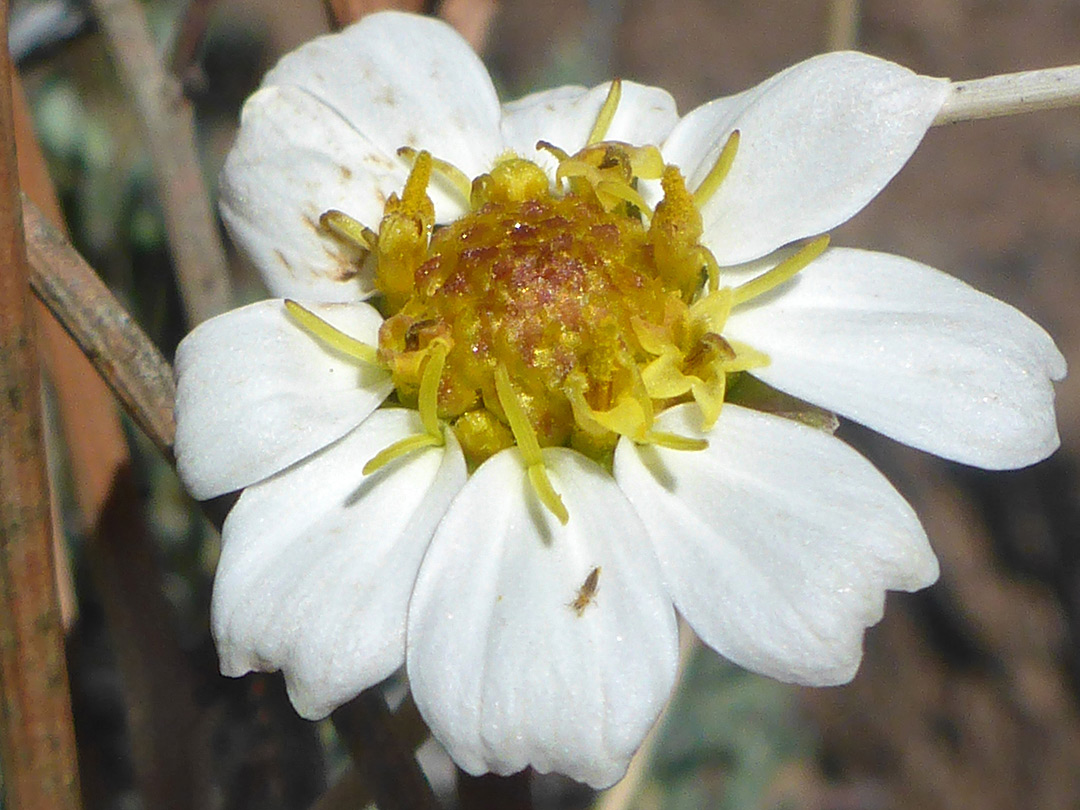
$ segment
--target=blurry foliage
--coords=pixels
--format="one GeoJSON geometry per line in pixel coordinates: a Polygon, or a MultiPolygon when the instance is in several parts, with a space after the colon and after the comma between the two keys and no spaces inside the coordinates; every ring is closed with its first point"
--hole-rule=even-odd
{"type": "Polygon", "coordinates": [[[789,764],[814,758],[815,743],[798,711],[796,691],[791,686],[748,672],[727,662],[710,649],[699,646],[685,673],[680,688],[665,719],[652,764],[649,783],[636,807],[669,810],[699,810],[704,807],[719,810],[742,810],[763,806],[763,798],[789,764]]]}

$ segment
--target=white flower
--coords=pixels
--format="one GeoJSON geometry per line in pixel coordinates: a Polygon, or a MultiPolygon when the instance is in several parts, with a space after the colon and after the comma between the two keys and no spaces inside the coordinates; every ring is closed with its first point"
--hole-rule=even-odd
{"type": "MultiPolygon", "coordinates": [[[[812,58],[739,95],[710,102],[680,118],[667,92],[639,85],[558,88],[500,106],[482,63],[450,28],[430,19],[384,12],[286,55],[248,102],[222,181],[222,210],[232,235],[256,262],[273,294],[304,302],[290,311],[275,298],[203,323],[178,348],[177,453],[181,475],[196,498],[245,489],[226,521],[213,602],[213,629],[225,675],[281,668],[297,711],[316,719],[405,664],[417,704],[436,736],[465,771],[556,770],[599,787],[617,780],[669,696],[676,670],[676,609],[711,648],[745,667],[791,682],[834,685],[851,679],[859,663],[863,630],[881,617],[886,589],[918,590],[937,578],[937,563],[911,507],[867,461],[827,432],[727,401],[716,419],[731,372],[750,373],[774,387],[939,456],[990,469],[1025,466],[1046,457],[1058,446],[1051,382],[1065,375],[1064,360],[1047,334],[1021,313],[929,267],[899,257],[814,244],[791,257],[790,245],[843,223],[877,194],[914,151],[948,92],[949,84],[861,54],[843,53],[812,58]],[[390,242],[386,203],[427,158],[397,152],[403,145],[445,161],[410,199],[422,207],[426,187],[437,223],[473,222],[482,201],[455,187],[453,166],[470,179],[507,167],[533,177],[508,151],[544,167],[552,187],[556,168],[590,200],[601,231],[615,222],[659,257],[665,246],[692,271],[659,298],[677,315],[640,320],[638,299],[612,303],[611,322],[634,323],[601,348],[633,346],[643,361],[612,366],[610,411],[596,405],[600,378],[579,369],[559,378],[561,400],[538,412],[528,370],[507,372],[536,334],[540,351],[559,352],[588,332],[543,267],[500,299],[527,310],[481,386],[483,397],[441,421],[462,378],[458,325],[412,318],[400,345],[389,338],[409,291],[381,312],[363,302],[395,260],[377,258],[390,242]],[[673,217],[673,233],[702,219],[702,236],[663,244],[661,199],[695,189],[694,204],[673,217]],[[365,262],[362,235],[344,239],[319,218],[333,208],[384,234],[365,262]],[[714,168],[736,129],[740,134],[730,171],[717,188],[714,168]],[[660,183],[652,146],[680,172],[660,183]],[[697,279],[715,256],[720,284],[702,287],[697,279]],[[518,445],[475,455],[482,438],[518,445]],[[609,183],[611,165],[633,159],[634,169],[609,183]],[[341,335],[381,349],[376,363],[360,349],[341,335]],[[380,407],[396,386],[398,400],[420,408],[380,407]],[[478,415],[479,432],[468,433],[461,412],[478,415]]],[[[523,274],[553,237],[549,231],[534,245],[503,268],[523,274]]],[[[421,213],[405,244],[428,250],[421,213]]],[[[490,318],[471,298],[465,313],[479,324],[490,318]]]]}

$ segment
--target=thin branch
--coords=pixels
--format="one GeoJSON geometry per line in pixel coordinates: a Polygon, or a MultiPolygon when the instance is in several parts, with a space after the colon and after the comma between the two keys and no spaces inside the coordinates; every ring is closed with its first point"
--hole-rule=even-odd
{"type": "Polygon", "coordinates": [[[175,388],[171,367],[151,341],[131,318],[89,265],[33,204],[24,199],[23,206],[27,250],[31,268],[31,286],[76,341],[134,420],[168,459],[172,459],[172,446],[175,430],[173,415],[175,388]]]}
{"type": "MultiPolygon", "coordinates": [[[[372,791],[356,763],[346,769],[337,782],[330,786],[307,810],[342,810],[366,807],[374,802],[372,791]]],[[[430,737],[430,733],[409,693],[406,693],[405,699],[394,713],[392,719],[392,729],[403,749],[416,750],[430,737]]],[[[339,723],[337,730],[339,734],[356,733],[357,726],[347,726],[339,723]]],[[[352,747],[352,742],[342,737],[346,745],[352,747]]]]}
{"type": "MultiPolygon", "coordinates": [[[[53,388],[66,446],[75,498],[84,519],[85,554],[106,618],[124,688],[123,695],[137,783],[144,805],[159,810],[188,810],[196,805],[193,782],[197,711],[193,700],[195,676],[178,638],[172,610],[165,597],[162,576],[144,514],[142,499],[114,397],[78,346],[38,300],[37,312],[42,351],[53,388]]],[[[21,185],[28,198],[33,198],[50,223],[62,228],[62,213],[17,80],[14,85],[16,135],[21,185]]],[[[88,741],[79,739],[84,751],[88,741]]]]}
{"type": "Polygon", "coordinates": [[[351,701],[334,711],[331,718],[339,734],[347,744],[358,770],[380,810],[438,810],[439,805],[414,756],[412,746],[394,730],[392,717],[383,698],[376,687],[363,692],[351,701]]]}
{"type": "Polygon", "coordinates": [[[933,125],[941,125],[964,121],[1014,115],[1042,110],[1080,106],[1080,65],[1076,65],[993,76],[981,79],[953,83],[952,91],[935,120],[933,125]]]}
{"type": "Polygon", "coordinates": [[[418,13],[423,12],[427,4],[426,0],[323,0],[328,20],[333,30],[338,30],[358,20],[363,16],[380,10],[393,9],[418,13]]]}
{"type": "MultiPolygon", "coordinates": [[[[75,742],[55,575],[49,493],[43,442],[39,366],[23,237],[15,150],[10,58],[6,50],[0,56],[0,307],[0,489],[0,756],[3,760],[5,805],[23,810],[76,810],[80,804],[75,742]]],[[[0,41],[7,42],[8,3],[0,1],[0,41]]]]}
{"type": "Polygon", "coordinates": [[[192,109],[182,93],[179,82],[163,69],[151,38],[143,9],[137,0],[92,0],[95,12],[108,39],[113,57],[134,101],[146,135],[180,290],[189,323],[194,325],[231,307],[231,289],[224,249],[206,189],[197,155],[192,109]]]}
{"type": "Polygon", "coordinates": [[[197,56],[203,44],[213,8],[218,0],[188,0],[186,7],[177,27],[170,48],[170,54],[167,60],[168,71],[183,82],[188,81],[189,75],[197,69],[197,56]]]}
{"type": "Polygon", "coordinates": [[[439,16],[453,26],[472,46],[479,54],[484,51],[498,5],[498,0],[443,0],[438,11],[439,16]]]}
{"type": "Polygon", "coordinates": [[[850,50],[857,47],[860,10],[860,0],[827,0],[827,15],[826,47],[828,51],[850,50]]]}

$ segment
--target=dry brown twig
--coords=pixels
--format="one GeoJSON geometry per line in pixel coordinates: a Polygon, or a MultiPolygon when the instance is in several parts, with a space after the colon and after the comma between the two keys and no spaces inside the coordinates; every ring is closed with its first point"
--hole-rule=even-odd
{"type": "MultiPolygon", "coordinates": [[[[80,805],[76,752],[55,575],[48,481],[44,455],[38,358],[22,226],[15,149],[10,60],[6,52],[0,56],[0,220],[0,425],[0,581],[0,755],[4,764],[4,788],[8,805],[25,810],[73,810],[80,805]]],[[[0,3],[0,41],[7,41],[7,3],[0,3]]]]}
{"type": "Polygon", "coordinates": [[[171,367],[151,341],[135,323],[93,270],[63,236],[31,202],[23,200],[27,252],[31,268],[31,283],[36,293],[76,341],[132,418],[168,459],[172,460],[172,444],[175,431],[173,412],[175,389],[171,367]]]}
{"type": "Polygon", "coordinates": [[[169,73],[186,84],[192,72],[202,76],[197,66],[197,57],[203,43],[210,21],[211,15],[217,0],[188,0],[186,8],[179,22],[169,49],[169,55],[165,62],[169,73]]]}
{"type": "MultiPolygon", "coordinates": [[[[197,714],[194,702],[194,674],[176,635],[176,623],[164,594],[162,577],[145,517],[141,495],[114,397],[80,349],[38,299],[36,303],[42,355],[52,388],[76,502],[82,519],[78,533],[86,538],[83,551],[98,599],[102,605],[122,681],[127,725],[137,782],[144,804],[162,810],[184,810],[198,805],[193,795],[193,733],[197,714]]],[[[17,80],[14,86],[16,139],[21,188],[59,230],[64,220],[17,80]]],[[[92,730],[79,738],[80,752],[95,744],[92,730]]],[[[65,561],[63,545],[57,552],[58,572],[65,561]]]]}
{"type": "Polygon", "coordinates": [[[426,4],[425,0],[324,0],[324,4],[331,27],[336,30],[358,20],[363,16],[376,11],[392,9],[417,13],[423,12],[426,4]]]}
{"type": "MultiPolygon", "coordinates": [[[[438,16],[452,25],[479,52],[483,52],[497,6],[498,0],[443,0],[438,6],[438,16]]],[[[336,30],[356,21],[365,15],[379,10],[394,9],[401,11],[419,13],[435,4],[422,0],[324,0],[327,17],[332,29],[336,30]]]]}
{"type": "Polygon", "coordinates": [[[135,105],[146,135],[182,299],[189,324],[194,325],[231,307],[231,287],[223,244],[205,186],[197,154],[192,108],[183,95],[179,81],[164,70],[150,35],[144,12],[137,0],[92,0],[93,8],[107,37],[114,60],[135,105]]]}

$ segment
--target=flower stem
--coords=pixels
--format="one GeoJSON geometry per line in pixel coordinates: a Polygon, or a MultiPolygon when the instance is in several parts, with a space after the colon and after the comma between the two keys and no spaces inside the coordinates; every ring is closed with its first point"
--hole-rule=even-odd
{"type": "Polygon", "coordinates": [[[1080,106],[1080,65],[1074,65],[993,76],[974,80],[953,83],[951,91],[933,124],[941,125],[964,121],[1014,115],[1042,110],[1080,106]]]}

